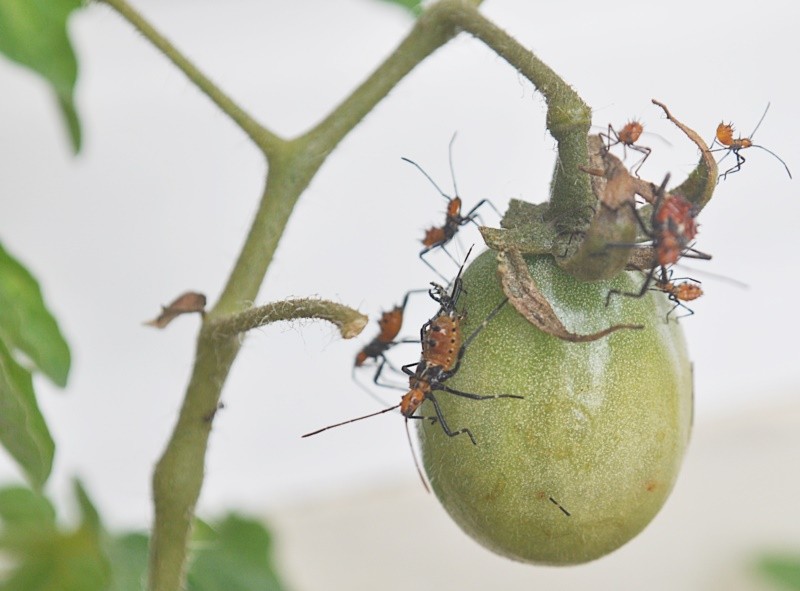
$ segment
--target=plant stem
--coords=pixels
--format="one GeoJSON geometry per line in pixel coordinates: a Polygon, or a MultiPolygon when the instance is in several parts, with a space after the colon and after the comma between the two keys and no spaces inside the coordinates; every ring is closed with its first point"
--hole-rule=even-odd
{"type": "MultiPolygon", "coordinates": [[[[420,62],[464,28],[493,48],[533,82],[548,100],[548,124],[559,143],[559,158],[585,162],[588,109],[559,77],[506,34],[479,14],[476,0],[443,0],[430,7],[418,20],[408,36],[374,73],[312,130],[291,141],[283,140],[256,122],[214,84],[123,0],[101,0],[116,10],[160,50],[253,140],[268,160],[268,173],[261,201],[242,250],[216,305],[210,310],[198,337],[194,368],[175,428],[153,476],[155,519],[150,551],[149,586],[150,591],[177,591],[183,584],[191,524],[204,477],[204,461],[212,420],[218,405],[222,387],[241,344],[236,331],[249,328],[252,323],[274,319],[281,314],[274,308],[266,318],[263,311],[243,312],[256,296],[297,199],[335,146],[420,62]],[[583,151],[575,138],[583,132],[583,151]],[[570,152],[560,153],[568,143],[570,152]]],[[[316,314],[335,314],[330,309],[316,314]]]]}
{"type": "Polygon", "coordinates": [[[216,338],[229,338],[273,322],[297,319],[320,319],[328,321],[335,325],[344,339],[354,338],[361,332],[368,321],[368,317],[346,306],[328,301],[307,298],[301,299],[284,300],[253,308],[221,318],[209,326],[216,338]]]}
{"type": "Polygon", "coordinates": [[[560,219],[559,226],[568,231],[582,225],[580,214],[595,204],[596,199],[592,192],[588,176],[580,172],[578,167],[588,165],[587,137],[591,123],[591,110],[575,91],[553,70],[517,41],[486,18],[474,7],[464,3],[461,9],[453,12],[454,23],[482,41],[526,77],[544,97],[548,105],[547,118],[547,128],[558,143],[558,160],[550,198],[549,217],[560,219]]]}
{"type": "Polygon", "coordinates": [[[220,90],[123,0],[103,0],[115,9],[157,47],[250,136],[268,160],[268,174],[261,202],[242,250],[218,302],[208,314],[198,339],[192,376],[172,435],[156,467],[153,478],[155,517],[151,542],[148,587],[151,591],[177,591],[183,585],[191,523],[204,478],[204,461],[212,420],[218,405],[222,387],[240,347],[239,338],[233,334],[220,337],[219,328],[244,316],[236,316],[255,298],[296,201],[330,152],[408,72],[456,33],[449,11],[463,4],[460,0],[446,0],[419,19],[409,35],[386,61],[321,123],[302,137],[292,141],[282,140],[257,123],[220,90]]]}
{"type": "Polygon", "coordinates": [[[218,380],[226,375],[239,350],[240,340],[235,338],[215,339],[205,324],[199,334],[192,376],[177,421],[165,450],[155,469],[152,481],[155,515],[150,545],[148,576],[148,589],[152,591],[177,591],[183,588],[187,558],[187,547],[196,504],[204,477],[205,454],[213,418],[218,407],[221,384],[218,380]]]}
{"type": "Polygon", "coordinates": [[[113,8],[171,61],[205,94],[225,113],[260,147],[263,152],[272,152],[282,140],[256,121],[209,79],[133,8],[124,0],[98,0],[113,8]]]}

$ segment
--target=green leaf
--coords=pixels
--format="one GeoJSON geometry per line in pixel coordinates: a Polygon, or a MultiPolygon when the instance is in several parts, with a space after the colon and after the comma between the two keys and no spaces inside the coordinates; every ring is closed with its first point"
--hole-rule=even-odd
{"type": "Polygon", "coordinates": [[[216,524],[210,526],[200,523],[196,525],[193,543],[193,559],[189,570],[187,583],[189,591],[249,591],[255,589],[262,591],[281,591],[284,587],[277,577],[271,558],[271,541],[269,533],[261,523],[232,514],[216,524]]]}
{"type": "Polygon", "coordinates": [[[3,524],[3,531],[0,535],[0,539],[4,545],[8,543],[8,532],[15,528],[22,530],[32,530],[55,531],[55,512],[53,507],[47,499],[30,489],[18,486],[0,489],[0,520],[3,524]]]}
{"type": "Polygon", "coordinates": [[[383,1],[398,5],[404,8],[410,12],[415,16],[419,16],[423,10],[422,6],[423,0],[384,0],[383,1]]]}
{"type": "Polygon", "coordinates": [[[2,525],[0,536],[0,548],[9,556],[11,567],[3,570],[4,575],[0,582],[0,591],[104,591],[108,588],[109,574],[108,563],[101,546],[101,534],[99,520],[85,514],[91,503],[79,483],[75,489],[83,498],[79,499],[85,517],[79,528],[65,532],[56,527],[54,510],[48,500],[32,490],[15,487],[0,491],[0,518],[2,525]]]}
{"type": "MultiPolygon", "coordinates": [[[[97,510],[80,482],[76,481],[73,488],[82,514],[81,523],[77,529],[65,531],[57,526],[55,512],[50,502],[39,493],[23,487],[0,488],[0,550],[11,559],[11,568],[4,566],[0,580],[0,591],[140,591],[144,588],[148,556],[148,535],[138,532],[112,536],[104,531],[97,510]]],[[[188,591],[280,591],[284,589],[275,572],[271,557],[271,540],[268,531],[259,522],[231,514],[213,525],[197,520],[193,538],[193,559],[189,570],[187,587],[188,591]]]]}
{"type": "Polygon", "coordinates": [[[0,341],[0,442],[23,469],[34,487],[41,489],[50,474],[55,446],[37,404],[33,389],[31,374],[14,360],[2,341],[0,341]]]}
{"type": "MultiPolygon", "coordinates": [[[[268,532],[260,523],[235,515],[229,515],[217,524],[209,524],[196,519],[192,543],[193,547],[192,560],[188,574],[187,587],[188,591],[282,591],[284,587],[275,573],[271,558],[271,540],[268,532]]],[[[110,559],[112,573],[109,591],[141,591],[145,580],[148,556],[148,537],[141,533],[129,533],[114,538],[107,544],[107,553],[110,559]]]]}
{"type": "Polygon", "coordinates": [[[106,545],[106,549],[111,565],[111,578],[108,591],[142,591],[146,575],[148,556],[148,536],[143,533],[128,533],[111,539],[106,545]]]}
{"type": "Polygon", "coordinates": [[[767,577],[781,586],[777,588],[787,591],[800,591],[800,556],[791,556],[769,555],[764,557],[759,561],[758,566],[759,571],[767,577]]]}
{"type": "MultiPolygon", "coordinates": [[[[65,387],[70,367],[70,353],[69,348],[55,320],[45,305],[38,283],[22,264],[5,251],[0,244],[0,339],[9,349],[21,351],[33,362],[35,366],[59,386],[65,387]]],[[[0,0],[1,5],[7,0],[0,0]]]]}
{"type": "Polygon", "coordinates": [[[82,526],[92,530],[99,535],[103,532],[101,520],[98,512],[82,483],[78,478],[73,481],[73,490],[80,510],[82,526]]]}
{"type": "Polygon", "coordinates": [[[69,131],[74,151],[78,153],[81,143],[80,126],[74,102],[74,89],[77,77],[77,60],[67,34],[67,20],[72,11],[81,6],[81,0],[0,0],[0,51],[9,58],[37,72],[49,82],[55,94],[69,131]]]}

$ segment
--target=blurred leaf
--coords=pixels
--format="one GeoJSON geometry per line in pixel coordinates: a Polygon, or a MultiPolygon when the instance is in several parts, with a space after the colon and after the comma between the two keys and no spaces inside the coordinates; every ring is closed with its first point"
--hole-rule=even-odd
{"type": "Polygon", "coordinates": [[[43,417],[38,407],[33,389],[31,374],[17,363],[0,339],[0,442],[25,472],[35,488],[41,489],[50,474],[55,447],[43,417]]]}
{"type": "Polygon", "coordinates": [[[188,590],[193,591],[248,591],[256,589],[260,591],[281,591],[284,587],[277,577],[271,557],[271,541],[269,533],[262,524],[231,513],[219,523],[212,525],[197,523],[193,544],[193,556],[188,575],[188,590]]]}
{"type": "MultiPolygon", "coordinates": [[[[0,244],[0,338],[9,349],[21,351],[46,375],[59,386],[65,387],[70,367],[70,353],[69,348],[55,320],[45,305],[38,283],[22,264],[5,251],[0,244]]],[[[7,0],[0,0],[1,5],[7,0]]]]}
{"type": "Polygon", "coordinates": [[[73,483],[73,489],[81,514],[81,521],[83,526],[90,529],[98,534],[102,533],[102,526],[99,514],[96,508],[90,498],[82,483],[79,479],[75,479],[73,483]]]}
{"type": "Polygon", "coordinates": [[[8,542],[9,534],[14,529],[34,531],[38,530],[50,532],[55,531],[55,511],[47,499],[28,488],[15,486],[0,489],[0,520],[3,524],[2,534],[0,534],[0,539],[5,546],[8,542]]]}
{"type": "Polygon", "coordinates": [[[383,1],[401,6],[410,12],[415,16],[420,15],[423,9],[422,6],[423,0],[383,0],[383,1]]]}
{"type": "Polygon", "coordinates": [[[77,60],[68,37],[67,22],[70,13],[81,5],[81,0],[0,0],[0,51],[9,58],[37,72],[47,80],[54,91],[69,131],[74,151],[79,151],[81,143],[80,125],[74,103],[74,89],[77,77],[77,60]]]}
{"type": "MultiPolygon", "coordinates": [[[[5,568],[0,579],[0,591],[141,591],[145,585],[148,556],[148,536],[143,533],[128,533],[112,537],[104,531],[98,512],[81,483],[76,480],[74,488],[81,514],[81,522],[77,529],[65,531],[58,527],[53,506],[45,497],[27,488],[15,487],[0,489],[0,551],[11,559],[11,568],[5,568]]],[[[271,538],[265,527],[256,521],[232,514],[211,525],[197,519],[192,542],[192,560],[189,570],[187,587],[188,591],[280,591],[284,589],[275,572],[271,557],[271,538]]]]}
{"type": "Polygon", "coordinates": [[[49,501],[34,491],[18,487],[0,490],[0,518],[3,522],[0,537],[0,549],[9,556],[12,565],[0,582],[0,591],[104,591],[108,588],[109,574],[108,563],[102,551],[99,521],[86,514],[97,513],[87,510],[91,503],[80,485],[76,483],[76,492],[84,497],[80,501],[85,518],[77,529],[65,532],[57,528],[55,521],[55,514],[49,501]]]}
{"type": "Polygon", "coordinates": [[[782,589],[787,590],[800,591],[800,556],[791,556],[769,555],[764,557],[759,561],[758,566],[759,571],[773,581],[781,585],[782,589]]]}
{"type": "MultiPolygon", "coordinates": [[[[217,524],[209,524],[198,519],[195,524],[192,542],[192,558],[188,573],[187,590],[192,591],[282,591],[285,587],[279,582],[271,560],[271,543],[269,534],[262,524],[236,515],[229,515],[217,524]]],[[[107,546],[107,553],[110,558],[112,573],[109,591],[141,591],[145,582],[148,557],[148,536],[142,533],[129,533],[113,538],[107,546]]]]}
{"type": "Polygon", "coordinates": [[[111,580],[107,591],[141,591],[145,585],[148,556],[148,536],[143,533],[129,533],[112,538],[106,545],[107,554],[111,565],[111,580]]]}

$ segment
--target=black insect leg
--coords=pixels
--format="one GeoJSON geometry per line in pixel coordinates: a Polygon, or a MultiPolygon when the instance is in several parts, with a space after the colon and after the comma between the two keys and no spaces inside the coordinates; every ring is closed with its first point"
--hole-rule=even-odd
{"type": "Polygon", "coordinates": [[[467,434],[473,445],[477,444],[476,440],[468,428],[464,428],[457,431],[452,431],[447,424],[437,399],[430,392],[427,397],[430,400],[434,407],[438,421],[446,435],[450,437],[454,437],[460,434],[467,434]]]}

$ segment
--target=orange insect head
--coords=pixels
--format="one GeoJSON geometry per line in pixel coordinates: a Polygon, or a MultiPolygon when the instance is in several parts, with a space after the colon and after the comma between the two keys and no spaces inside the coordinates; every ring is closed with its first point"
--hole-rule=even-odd
{"type": "Polygon", "coordinates": [[[412,388],[401,398],[400,407],[401,412],[406,418],[411,417],[414,413],[421,405],[430,393],[431,389],[429,383],[418,379],[413,381],[412,388]]]}
{"type": "Polygon", "coordinates": [[[355,367],[361,367],[366,361],[369,357],[366,351],[363,349],[358,352],[355,358],[355,367]]]}

